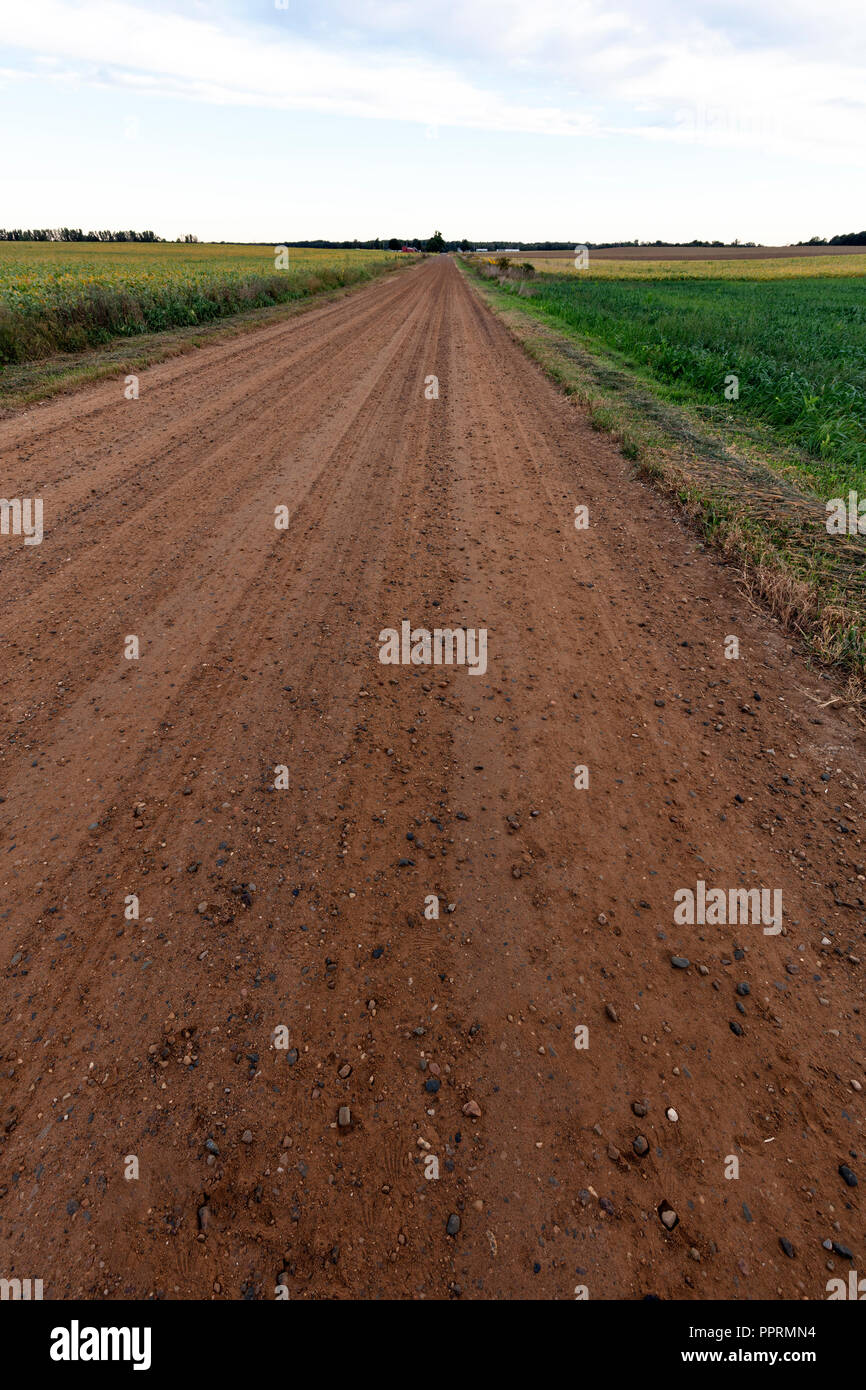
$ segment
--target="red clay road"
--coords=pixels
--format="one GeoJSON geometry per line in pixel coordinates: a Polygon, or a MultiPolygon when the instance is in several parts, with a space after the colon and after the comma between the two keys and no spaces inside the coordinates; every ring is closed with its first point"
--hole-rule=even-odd
{"type": "Polygon", "coordinates": [[[138,401],[116,379],[0,422],[3,495],[45,499],[43,544],[0,536],[3,588],[2,902],[0,906],[0,1277],[43,1278],[46,1298],[274,1298],[280,1284],[295,1298],[639,1298],[823,1298],[832,1272],[864,1267],[864,871],[856,725],[815,701],[832,693],[669,508],[539,372],[444,256],[291,320],[142,372],[138,401]],[[783,933],[753,923],[676,925],[673,894],[701,883],[783,892],[783,933]],[[380,630],[412,626],[487,630],[487,668],[380,663],[380,630]],[[740,659],[725,659],[727,636],[739,637],[740,659]],[[589,528],[575,529],[575,506],[588,507],[589,528]]]}

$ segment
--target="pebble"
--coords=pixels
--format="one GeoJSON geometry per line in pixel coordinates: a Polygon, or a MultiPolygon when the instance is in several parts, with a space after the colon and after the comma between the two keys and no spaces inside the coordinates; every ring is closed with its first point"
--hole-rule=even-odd
{"type": "Polygon", "coordinates": [[[638,1101],[634,1101],[631,1108],[634,1114],[638,1117],[645,1117],[648,1112],[648,1107],[645,1103],[638,1101]]]}
{"type": "Polygon", "coordinates": [[[247,1145],[252,1144],[253,1140],[253,1135],[250,1129],[246,1129],[241,1136],[241,1141],[247,1145]]]}
{"type": "Polygon", "coordinates": [[[736,987],[736,993],[741,996],[748,996],[750,993],[750,986],[744,982],[739,982],[736,987]]]}
{"type": "Polygon", "coordinates": [[[649,1147],[648,1142],[643,1135],[638,1135],[633,1142],[633,1148],[635,1153],[639,1156],[645,1155],[648,1151],[649,1147]]]}
{"type": "Polygon", "coordinates": [[[341,1127],[348,1127],[351,1123],[351,1109],[347,1106],[340,1106],[338,1113],[338,1125],[341,1127]]]}
{"type": "Polygon", "coordinates": [[[679,1120],[678,1112],[673,1107],[669,1107],[666,1111],[666,1116],[668,1120],[675,1123],[679,1120]]]}
{"type": "Polygon", "coordinates": [[[779,1243],[783,1251],[788,1258],[793,1259],[795,1258],[795,1250],[791,1242],[785,1237],[779,1237],[779,1243]]]}
{"type": "Polygon", "coordinates": [[[729,1023],[730,1030],[737,1036],[742,1036],[743,1032],[742,1026],[734,1020],[729,1023]]]}
{"type": "Polygon", "coordinates": [[[852,1169],[847,1164],[841,1164],[838,1169],[840,1175],[849,1187],[856,1187],[858,1184],[858,1180],[852,1169]]]}
{"type": "Polygon", "coordinates": [[[352,1068],[350,1064],[345,1064],[340,1067],[338,1074],[340,1078],[345,1079],[351,1075],[352,1071],[352,1068]]]}
{"type": "Polygon", "coordinates": [[[853,1090],[858,1093],[862,1091],[862,1086],[859,1081],[855,1079],[851,1079],[850,1085],[853,1090]]]}
{"type": "Polygon", "coordinates": [[[681,969],[689,969],[690,962],[688,958],[681,956],[671,956],[671,963],[674,968],[681,969]]]}
{"type": "Polygon", "coordinates": [[[450,1236],[454,1236],[459,1232],[461,1223],[459,1215],[452,1213],[448,1218],[446,1226],[446,1234],[450,1236]]]}
{"type": "Polygon", "coordinates": [[[438,1078],[432,1077],[425,1082],[425,1090],[429,1093],[436,1094],[440,1088],[441,1084],[438,1078]]]}
{"type": "Polygon", "coordinates": [[[480,1118],[482,1113],[477,1101],[471,1100],[462,1107],[462,1112],[465,1116],[477,1118],[480,1118]]]}
{"type": "Polygon", "coordinates": [[[678,1222],[678,1217],[675,1211],[671,1208],[667,1208],[660,1213],[661,1222],[668,1230],[672,1230],[678,1222]]]}
{"type": "Polygon", "coordinates": [[[618,1016],[616,1010],[611,1004],[607,1003],[605,1006],[605,1013],[610,1020],[614,1022],[618,1022],[618,1016]]]}

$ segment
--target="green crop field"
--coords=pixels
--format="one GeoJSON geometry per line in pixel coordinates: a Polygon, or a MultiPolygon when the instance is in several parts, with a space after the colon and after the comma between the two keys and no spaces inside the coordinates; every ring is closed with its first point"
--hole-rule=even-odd
{"type": "Polygon", "coordinates": [[[866,256],[833,257],[834,274],[815,274],[815,266],[829,257],[798,258],[796,276],[787,257],[731,261],[596,262],[591,273],[554,264],[542,271],[517,257],[466,257],[465,272],[479,276],[481,293],[532,355],[587,414],[592,428],[612,435],[635,468],[683,506],[691,522],[730,559],[735,558],[752,593],[764,598],[786,628],[798,632],[819,660],[849,672],[858,703],[866,664],[866,553],[860,533],[828,530],[828,501],[866,492],[866,256]]]}
{"type": "Polygon", "coordinates": [[[407,258],[388,251],[289,248],[288,269],[276,269],[274,246],[182,244],[170,243],[0,242],[0,366],[43,358],[57,352],[74,352],[122,337],[199,324],[248,309],[266,307],[368,279],[407,258]]]}
{"type": "Polygon", "coordinates": [[[614,351],[664,388],[671,397],[687,402],[720,405],[744,419],[764,422],[780,441],[805,451],[804,471],[813,487],[825,497],[845,493],[849,487],[866,493],[866,280],[857,258],[837,258],[849,273],[828,277],[814,276],[812,261],[806,274],[793,279],[785,261],[757,263],[737,262],[737,278],[719,278],[714,261],[689,266],[687,274],[672,278],[672,267],[643,263],[639,278],[609,275],[609,262],[601,276],[541,274],[523,288],[535,310],[575,331],[586,344],[614,351]],[[735,376],[737,398],[726,399],[725,388],[735,376]]]}

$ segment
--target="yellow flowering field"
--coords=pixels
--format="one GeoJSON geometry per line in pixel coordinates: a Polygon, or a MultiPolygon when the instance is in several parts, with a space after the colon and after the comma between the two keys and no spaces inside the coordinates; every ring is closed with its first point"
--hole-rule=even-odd
{"type": "Polygon", "coordinates": [[[114,338],[197,324],[244,310],[280,303],[372,278],[407,258],[393,251],[290,247],[278,266],[275,246],[142,242],[4,242],[0,242],[0,366],[96,345],[114,338]]]}
{"type": "Polygon", "coordinates": [[[604,259],[590,252],[588,265],[578,272],[571,257],[547,257],[528,252],[512,257],[513,261],[524,260],[530,262],[538,272],[560,275],[567,274],[591,278],[652,280],[665,279],[764,280],[812,277],[854,277],[866,274],[866,254],[835,254],[787,257],[691,260],[687,259],[656,260],[622,259],[604,259]]]}

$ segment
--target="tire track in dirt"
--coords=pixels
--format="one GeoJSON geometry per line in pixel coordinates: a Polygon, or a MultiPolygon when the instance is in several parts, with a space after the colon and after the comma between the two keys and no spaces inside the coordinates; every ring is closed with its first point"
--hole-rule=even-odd
{"type": "Polygon", "coordinates": [[[828,1236],[864,1258],[857,1191],[842,1184],[837,1165],[863,1166],[862,1043],[862,888],[854,737],[838,717],[816,709],[796,688],[813,683],[770,619],[749,610],[734,581],[530,364],[445,258],[301,317],[144,372],[134,442],[116,382],[0,423],[4,478],[53,477],[68,506],[68,528],[25,555],[1,551],[16,567],[5,605],[7,737],[3,753],[0,1058],[0,1270],[44,1279],[50,1297],[273,1297],[278,1278],[295,1297],[570,1298],[581,1284],[595,1297],[824,1297],[828,1236]],[[674,927],[673,892],[696,882],[782,887],[787,935],[766,938],[759,927],[674,927]],[[379,665],[377,634],[407,618],[414,626],[487,628],[490,665],[483,676],[459,668],[379,665]],[[123,633],[148,632],[140,665],[121,661],[123,633]],[[288,402],[279,395],[281,360],[304,384],[288,402]],[[655,1210],[665,1199],[681,1220],[667,1233],[655,1210]],[[123,918],[124,894],[140,895],[141,921],[123,918]],[[291,506],[289,532],[272,529],[276,504],[291,506]],[[724,636],[740,635],[741,660],[724,660],[724,636]],[[573,530],[575,504],[589,505],[590,530],[573,530]],[[589,790],[572,787],[577,762],[590,767],[589,790]],[[741,1178],[725,1180],[726,1155],[740,1156],[741,1178]],[[589,1050],[573,1047],[575,1025],[589,1026],[589,1050]],[[128,505],[134,499],[143,520],[138,549],[128,505]],[[275,765],[289,767],[289,788],[273,790],[275,765]],[[123,1178],[127,1154],[139,1157],[139,1179],[123,1178]],[[440,377],[440,399],[424,398],[429,374],[440,377]],[[439,1180],[424,1178],[425,1156],[439,1159],[439,1180]],[[282,1023],[294,1053],[273,1046],[282,1023]]]}
{"type": "MultiPolygon", "coordinates": [[[[382,362],[377,356],[371,369],[360,371],[358,384],[345,401],[342,413],[309,431],[303,449],[321,460],[315,475],[302,480],[291,469],[285,480],[269,478],[233,516],[239,530],[255,529],[253,579],[238,569],[235,577],[245,580],[240,593],[229,583],[219,605],[211,603],[207,623],[202,623],[200,603],[186,616],[185,641],[213,642],[206,668],[213,666],[227,646],[233,650],[236,644],[224,635],[225,628],[242,629],[245,641],[239,657],[227,656],[227,661],[243,660],[263,642],[273,640],[274,610],[262,603],[260,565],[268,560],[279,563],[278,552],[282,550],[284,567],[291,552],[287,534],[277,541],[272,519],[274,497],[291,497],[294,518],[291,544],[309,545],[308,564],[325,570],[330,562],[330,548],[317,533],[337,491],[347,488],[340,465],[345,450],[368,447],[377,431],[383,381],[392,368],[394,354],[405,350],[403,328],[382,362]],[[324,479],[308,519],[309,500],[320,478],[324,479]]],[[[148,642],[147,663],[154,671],[137,679],[137,692],[152,707],[161,700],[164,715],[207,701],[208,676],[201,672],[186,679],[179,691],[165,680],[173,667],[182,676],[186,662],[177,670],[177,649],[184,650],[174,629],[189,607],[189,591],[180,590],[148,616],[143,627],[158,634],[148,642]]],[[[179,793],[180,774],[168,778],[161,764],[174,745],[190,739],[190,718],[181,720],[178,733],[163,719],[150,736],[158,734],[157,744],[147,743],[137,756],[133,748],[128,750],[136,765],[124,774],[123,784],[164,801],[179,793]]],[[[64,795],[67,822],[63,825],[65,843],[73,845],[81,812],[74,793],[82,772],[74,757],[77,731],[87,715],[84,698],[71,710],[69,737],[54,739],[55,761],[69,769],[65,787],[54,774],[53,795],[64,795]]],[[[117,655],[88,687],[87,702],[94,700],[93,689],[98,689],[99,707],[106,719],[122,718],[126,682],[117,676],[117,655]]],[[[114,830],[132,806],[135,795],[124,796],[116,786],[107,786],[88,813],[100,815],[99,832],[114,830]]],[[[315,595],[313,612],[308,601],[307,618],[316,626],[327,601],[323,593],[315,595]]],[[[50,809],[51,824],[56,826],[64,817],[55,803],[50,809]]],[[[350,543],[356,549],[364,546],[363,528],[350,543]]],[[[170,814],[154,826],[155,833],[164,833],[170,814]]],[[[96,761],[107,761],[108,747],[96,751],[96,761]]],[[[122,630],[115,622],[115,649],[122,630]]],[[[368,509],[380,499],[370,494],[368,509]]],[[[221,556],[225,579],[228,558],[221,556]]],[[[20,784],[10,783],[13,794],[20,784]]],[[[301,589],[307,577],[296,582],[301,589]]],[[[259,712],[250,710],[250,721],[259,712]]]]}
{"type": "MultiPolygon", "coordinates": [[[[28,650],[51,623],[60,650],[65,644],[74,650],[74,666],[55,667],[63,692],[84,683],[87,691],[65,720],[71,726],[66,742],[53,738],[57,759],[70,764],[79,727],[97,688],[104,721],[118,717],[119,684],[128,683],[129,665],[118,670],[117,653],[126,632],[140,632],[149,647],[149,666],[157,670],[178,648],[180,623],[195,631],[198,641],[229,620],[236,595],[233,581],[239,534],[258,536],[249,580],[242,569],[235,571],[248,589],[258,584],[258,565],[277,544],[273,521],[274,499],[291,498],[296,521],[320,476],[326,479],[331,455],[366,416],[366,429],[375,428],[375,385],[392,367],[390,356],[368,369],[337,359],[337,371],[345,371],[353,383],[340,414],[314,426],[319,411],[313,403],[302,428],[303,446],[286,466],[281,422],[274,418],[269,380],[248,427],[241,428],[216,456],[182,469],[178,478],[163,486],[156,480],[157,495],[92,556],[74,528],[62,540],[74,559],[55,582],[48,582],[9,606],[5,621],[9,632],[25,632],[28,650]],[[105,572],[124,574],[124,598],[89,629],[98,638],[92,651],[84,655],[76,638],[86,594],[97,589],[105,572]],[[254,461],[259,476],[251,491],[248,462],[237,465],[230,492],[224,480],[219,498],[223,515],[212,521],[214,490],[227,454],[254,461]],[[197,595],[193,605],[189,595],[207,574],[229,580],[221,595],[197,595]],[[273,442],[266,452],[258,445],[264,412],[273,442]],[[177,586],[164,598],[170,572],[177,586]],[[324,460],[311,470],[307,455],[324,460]]],[[[26,696],[11,709],[12,716],[27,720],[34,748],[57,718],[56,706],[40,713],[40,700],[19,681],[17,687],[26,696]]],[[[402,319],[391,353],[402,351],[402,319]]],[[[81,819],[71,791],[65,798],[71,813],[81,819]]],[[[10,782],[7,797],[12,815],[15,786],[10,782]]],[[[72,824],[61,826],[66,844],[73,833],[72,824]]],[[[79,772],[72,770],[72,788],[79,772]]],[[[166,687],[165,698],[176,698],[166,687]]],[[[135,685],[147,685],[144,676],[135,685]]]]}

